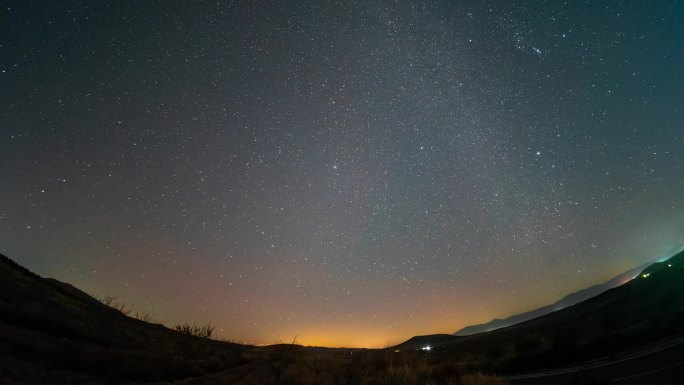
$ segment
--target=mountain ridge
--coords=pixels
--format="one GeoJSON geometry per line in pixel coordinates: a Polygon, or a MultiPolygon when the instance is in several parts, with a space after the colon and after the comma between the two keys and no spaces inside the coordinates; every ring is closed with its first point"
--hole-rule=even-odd
{"type": "MultiPolygon", "coordinates": [[[[274,345],[261,348],[201,338],[127,316],[116,309],[93,303],[93,298],[69,284],[40,277],[0,254],[0,383],[35,385],[51,383],[88,384],[142,383],[177,384],[315,384],[335,382],[301,382],[301,378],[316,379],[319,373],[335,373],[349,379],[346,383],[362,383],[361,378],[376,378],[378,382],[401,367],[400,376],[420,369],[425,376],[442,381],[467,367],[469,371],[514,375],[537,370],[557,368],[598,359],[613,363],[615,355],[638,349],[651,351],[650,346],[673,348],[650,357],[621,364],[619,373],[607,374],[600,368],[588,373],[581,371],[564,383],[579,383],[589,375],[598,384],[633,373],[662,373],[683,356],[684,338],[684,252],[642,270],[640,277],[573,306],[518,324],[486,333],[460,337],[447,334],[414,337],[396,347],[375,350],[310,348],[291,344],[274,345]]],[[[667,379],[679,379],[679,374],[673,369],[665,375],[667,379]]],[[[652,376],[637,384],[652,384],[652,376]]],[[[527,384],[510,377],[514,385],[527,384]]]]}
{"type": "Polygon", "coordinates": [[[605,282],[594,285],[574,292],[566,295],[552,304],[517,314],[501,319],[495,318],[486,323],[467,326],[451,334],[457,336],[466,336],[491,331],[510,326],[536,318],[567,307],[591,298],[596,296],[608,290],[621,285],[636,277],[645,269],[657,262],[654,261],[646,263],[622,273],[605,282]]]}
{"type": "MultiPolygon", "coordinates": [[[[641,349],[655,342],[664,346],[670,346],[684,338],[684,257],[683,250],[668,259],[650,265],[640,273],[638,277],[589,299],[565,308],[521,323],[487,332],[464,336],[452,336],[450,340],[442,335],[416,336],[394,347],[395,350],[421,350],[429,346],[432,356],[478,357],[497,373],[518,373],[562,367],[601,358],[612,364],[613,356],[635,349],[641,349]]],[[[639,365],[658,371],[668,369],[659,366],[667,357],[663,356],[651,362],[639,361],[639,365]]],[[[623,370],[633,370],[628,367],[622,366],[623,370]]],[[[604,375],[597,369],[596,375],[604,375]]]]}

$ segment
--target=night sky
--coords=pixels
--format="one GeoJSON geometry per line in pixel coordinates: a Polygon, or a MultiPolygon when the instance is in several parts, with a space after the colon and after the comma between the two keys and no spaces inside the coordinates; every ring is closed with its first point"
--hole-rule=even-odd
{"type": "Polygon", "coordinates": [[[0,251],[35,272],[69,282],[89,293],[115,295],[167,325],[183,322],[214,324],[220,337],[256,343],[292,342],[332,346],[383,346],[419,334],[446,332],[541,306],[667,253],[684,243],[684,3],[676,1],[493,2],[259,1],[52,1],[3,1],[0,11],[0,251]]]}

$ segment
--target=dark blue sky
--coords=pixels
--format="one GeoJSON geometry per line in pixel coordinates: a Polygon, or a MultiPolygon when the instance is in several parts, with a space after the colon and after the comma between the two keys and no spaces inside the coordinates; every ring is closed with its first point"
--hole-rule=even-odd
{"type": "Polygon", "coordinates": [[[8,1],[0,14],[0,250],[36,272],[68,281],[90,292],[116,294],[163,322],[214,322],[226,337],[261,343],[289,340],[297,333],[302,343],[373,347],[421,333],[451,332],[463,326],[543,305],[659,256],[684,243],[684,71],[684,4],[676,1],[536,2],[262,2],[160,2],[8,1]]]}

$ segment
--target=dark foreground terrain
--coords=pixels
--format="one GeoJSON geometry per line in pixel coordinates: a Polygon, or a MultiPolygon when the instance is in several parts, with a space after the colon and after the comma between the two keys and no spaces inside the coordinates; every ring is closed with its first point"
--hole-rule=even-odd
{"type": "Polygon", "coordinates": [[[494,378],[477,373],[458,361],[443,361],[417,351],[396,353],[392,350],[306,348],[294,345],[281,345],[258,347],[235,344],[194,336],[202,332],[201,328],[178,331],[127,316],[118,309],[108,306],[67,284],[37,276],[4,256],[0,256],[0,384],[187,384],[239,384],[252,385],[265,384],[322,385],[331,384],[502,384],[494,378]]]}
{"type": "Polygon", "coordinates": [[[293,345],[254,347],[197,337],[199,329],[174,330],[127,316],[118,309],[108,306],[67,284],[37,276],[4,256],[0,257],[0,384],[305,384],[551,384],[681,384],[684,372],[684,252],[667,261],[649,266],[639,278],[582,303],[536,319],[496,331],[463,337],[444,335],[416,337],[392,349],[380,350],[310,348],[293,345]],[[429,345],[430,351],[420,350],[429,345]]]}
{"type": "Polygon", "coordinates": [[[637,349],[566,367],[558,368],[519,375],[508,376],[505,380],[516,385],[526,385],[543,384],[548,385],[578,383],[611,383],[624,385],[651,384],[681,384],[682,374],[684,370],[684,337],[678,337],[662,341],[637,349]]]}

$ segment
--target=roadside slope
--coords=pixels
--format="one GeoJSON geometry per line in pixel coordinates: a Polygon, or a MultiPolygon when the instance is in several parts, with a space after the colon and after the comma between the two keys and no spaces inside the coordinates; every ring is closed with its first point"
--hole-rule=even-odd
{"type": "Polygon", "coordinates": [[[5,256],[0,255],[0,377],[10,383],[33,384],[56,383],[114,383],[171,380],[206,374],[238,365],[242,362],[241,353],[251,348],[244,346],[197,338],[180,333],[158,324],[147,323],[127,316],[103,304],[68,284],[42,278],[17,264],[5,256]]]}

